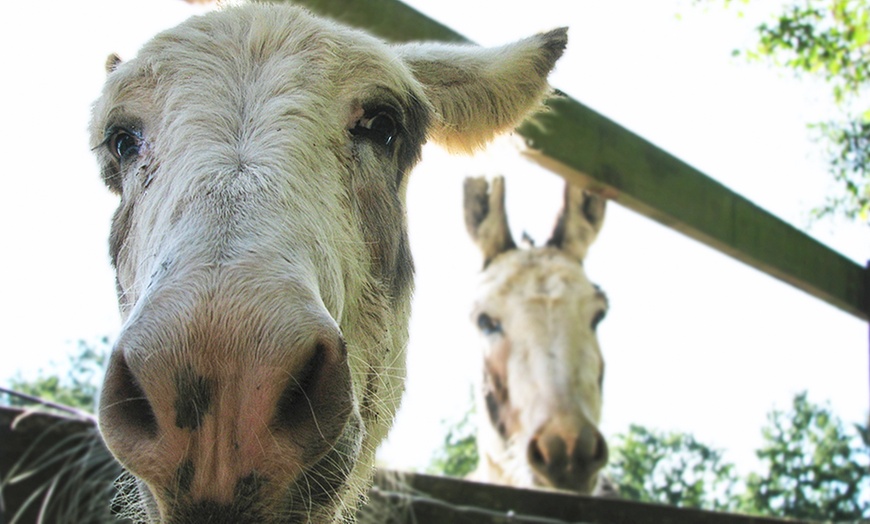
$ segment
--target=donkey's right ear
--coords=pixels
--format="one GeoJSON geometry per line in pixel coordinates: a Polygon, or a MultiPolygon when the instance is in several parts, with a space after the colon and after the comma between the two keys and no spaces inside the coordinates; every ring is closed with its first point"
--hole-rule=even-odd
{"type": "Polygon", "coordinates": [[[585,258],[588,248],[595,240],[603,224],[607,200],[602,197],[566,183],[565,186],[563,207],[557,220],[551,237],[547,243],[548,246],[559,248],[581,261],[585,258]]]}
{"type": "Polygon", "coordinates": [[[483,255],[485,267],[500,253],[517,248],[509,229],[504,204],[504,177],[495,177],[492,182],[491,188],[485,177],[469,178],[464,179],[464,213],[466,226],[470,236],[481,251],[483,255]]]}
{"type": "Polygon", "coordinates": [[[115,71],[122,62],[122,60],[117,54],[113,53],[106,58],[105,64],[105,69],[107,74],[110,74],[115,71]]]}

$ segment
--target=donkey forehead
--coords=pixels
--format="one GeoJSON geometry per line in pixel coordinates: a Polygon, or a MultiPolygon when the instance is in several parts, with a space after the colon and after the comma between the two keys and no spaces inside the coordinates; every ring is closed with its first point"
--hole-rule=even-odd
{"type": "Polygon", "coordinates": [[[516,249],[503,254],[494,260],[481,275],[480,300],[506,304],[512,301],[542,301],[550,303],[555,302],[600,300],[606,302],[606,298],[601,290],[587,278],[582,265],[575,259],[554,248],[533,248],[531,249],[516,249]]]}
{"type": "Polygon", "coordinates": [[[301,108],[319,111],[314,121],[346,123],[372,97],[387,98],[401,106],[424,100],[422,88],[389,46],[365,34],[311,16],[299,9],[274,6],[246,6],[233,9],[242,15],[230,17],[218,12],[192,18],[179,26],[161,33],[141,49],[136,59],[121,64],[108,80],[102,98],[98,103],[93,130],[96,143],[102,140],[106,121],[125,118],[129,114],[146,113],[155,120],[161,118],[160,112],[178,111],[181,103],[187,112],[200,107],[208,111],[220,111],[219,99],[236,102],[227,109],[239,112],[251,111],[250,104],[289,101],[301,108]]]}

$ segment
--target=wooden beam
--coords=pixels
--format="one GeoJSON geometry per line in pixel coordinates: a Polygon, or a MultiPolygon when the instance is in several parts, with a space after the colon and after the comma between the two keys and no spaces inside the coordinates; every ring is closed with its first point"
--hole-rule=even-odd
{"type": "Polygon", "coordinates": [[[427,17],[409,6],[397,0],[292,0],[292,4],[304,6],[315,13],[354,27],[361,28],[390,42],[427,41],[425,40],[465,43],[471,42],[455,31],[427,17]]]}
{"type": "Polygon", "coordinates": [[[714,248],[864,320],[868,320],[867,270],[771,214],[680,160],[569,97],[549,99],[550,111],[541,113],[524,123],[518,130],[529,146],[526,156],[571,182],[587,186],[635,211],[714,248]]]}
{"type": "MultiPolygon", "coordinates": [[[[548,100],[550,110],[526,122],[518,130],[529,146],[528,157],[571,182],[587,186],[635,211],[689,236],[864,320],[870,319],[867,270],[767,212],[685,163],[567,96],[548,100]]],[[[296,0],[315,12],[367,30],[387,40],[399,42],[413,40],[468,41],[464,37],[396,0],[296,0]]]]}
{"type": "Polygon", "coordinates": [[[402,515],[394,515],[390,522],[424,524],[449,522],[485,524],[510,522],[520,524],[566,524],[570,523],[599,524],[626,523],[685,524],[701,522],[708,524],[792,524],[800,522],[795,520],[707,511],[655,504],[635,502],[621,499],[584,496],[561,492],[515,488],[444,477],[410,473],[379,471],[376,476],[375,487],[369,492],[376,512],[380,501],[392,508],[406,508],[402,515]]]}

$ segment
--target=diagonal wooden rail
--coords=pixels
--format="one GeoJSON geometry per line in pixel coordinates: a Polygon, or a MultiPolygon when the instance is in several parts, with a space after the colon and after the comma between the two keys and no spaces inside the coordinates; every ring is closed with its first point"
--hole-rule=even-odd
{"type": "MultiPolygon", "coordinates": [[[[565,95],[547,101],[551,111],[540,114],[517,129],[530,148],[525,155],[571,182],[583,184],[633,210],[685,234],[864,320],[870,320],[870,280],[867,269],[815,240],[680,160],[565,95]]],[[[315,12],[366,30],[390,41],[430,40],[469,42],[463,36],[396,0],[295,0],[315,12]]]]}

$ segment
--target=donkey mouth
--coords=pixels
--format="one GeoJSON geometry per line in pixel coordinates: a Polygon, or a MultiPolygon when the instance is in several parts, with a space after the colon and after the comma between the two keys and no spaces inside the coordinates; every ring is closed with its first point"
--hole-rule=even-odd
{"type": "Polygon", "coordinates": [[[208,500],[177,504],[171,510],[171,514],[164,520],[168,524],[299,524],[326,521],[335,513],[349,488],[348,481],[355,465],[362,439],[362,424],[358,418],[352,416],[345,426],[342,434],[332,447],[316,462],[301,474],[285,491],[278,508],[265,502],[274,499],[267,493],[276,489],[272,479],[261,477],[255,472],[237,482],[233,501],[229,504],[223,504],[208,500]]]}

